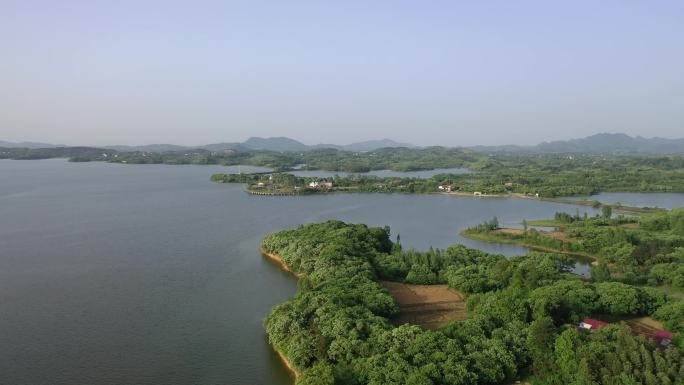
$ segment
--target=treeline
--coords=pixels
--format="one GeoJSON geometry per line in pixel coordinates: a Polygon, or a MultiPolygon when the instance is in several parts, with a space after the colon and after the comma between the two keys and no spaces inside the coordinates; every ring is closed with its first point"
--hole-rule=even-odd
{"type": "MultiPolygon", "coordinates": [[[[545,233],[533,229],[518,233],[486,233],[490,241],[497,241],[502,239],[519,241],[524,244],[541,246],[562,251],[591,254],[599,259],[598,265],[592,268],[591,274],[594,281],[601,282],[620,282],[659,288],[663,287],[680,292],[684,292],[684,209],[675,209],[670,211],[656,212],[638,217],[584,217],[557,212],[554,218],[559,230],[567,235],[569,240],[565,241],[550,237],[545,233]]],[[[666,304],[653,314],[654,318],[663,321],[670,330],[684,331],[684,300],[666,304]]]]}
{"type": "Polygon", "coordinates": [[[674,349],[660,350],[641,336],[635,337],[626,326],[613,326],[590,333],[581,333],[574,329],[567,329],[559,334],[548,319],[538,319],[531,324],[528,339],[529,353],[533,363],[534,385],[565,385],[569,384],[594,385],[602,384],[607,385],[670,385],[681,384],[684,377],[684,358],[680,351],[674,349]]]}
{"type": "MultiPolygon", "coordinates": [[[[423,179],[411,178],[380,178],[368,176],[341,177],[337,184],[351,191],[387,193],[398,192],[443,192],[448,187],[449,191],[471,193],[478,192],[491,195],[512,193],[545,198],[564,196],[597,194],[602,191],[684,191],[684,158],[676,157],[654,158],[650,157],[578,155],[572,156],[548,155],[502,155],[488,156],[480,153],[452,152],[437,148],[429,149],[385,149],[367,153],[344,154],[336,150],[324,163],[311,162],[307,157],[314,156],[315,152],[302,153],[297,161],[309,168],[336,171],[365,172],[370,170],[389,169],[403,171],[409,169],[430,169],[442,167],[466,167],[473,172],[468,174],[442,174],[423,179]],[[433,160],[441,156],[454,158],[447,164],[433,160]]],[[[287,164],[266,162],[257,164],[283,170],[297,163],[287,164]]]]}
{"type": "Polygon", "coordinates": [[[213,174],[210,179],[215,182],[222,183],[245,183],[249,188],[261,182],[267,188],[278,190],[294,190],[298,188],[303,191],[308,189],[309,183],[323,179],[333,182],[333,187],[326,189],[312,190],[307,192],[327,193],[332,192],[382,193],[427,193],[439,191],[437,182],[431,178],[426,179],[393,177],[382,177],[354,174],[343,176],[336,175],[328,178],[308,177],[301,177],[286,173],[261,173],[257,174],[213,174]]]}
{"type": "Polygon", "coordinates": [[[0,147],[0,159],[29,160],[33,160],[57,158],[68,158],[73,161],[87,161],[94,160],[103,161],[114,156],[117,152],[109,149],[89,147],[64,147],[31,149],[27,148],[6,148],[0,147]]]}
{"type": "Polygon", "coordinates": [[[509,241],[529,245],[534,245],[565,252],[595,256],[604,264],[611,264],[624,282],[655,285],[666,284],[684,288],[684,208],[667,211],[656,212],[638,217],[633,216],[629,217],[625,216],[610,217],[610,211],[606,215],[593,217],[556,213],[555,220],[562,237],[553,236],[546,232],[533,229],[522,231],[500,231],[492,233],[491,221],[468,229],[463,234],[490,241],[509,241]]]}
{"type": "Polygon", "coordinates": [[[300,152],[278,152],[274,151],[227,149],[223,151],[210,151],[202,149],[157,152],[153,151],[119,151],[87,147],[65,147],[36,149],[22,148],[0,148],[0,159],[31,159],[68,158],[83,161],[102,161],[133,164],[194,164],[245,165],[269,167],[278,170],[288,170],[304,164],[307,169],[359,173],[375,170],[413,171],[443,168],[453,168],[464,167],[480,158],[484,155],[469,150],[437,147],[423,149],[387,148],[366,152],[353,152],[334,149],[319,149],[300,152]]]}
{"type": "Polygon", "coordinates": [[[270,343],[285,356],[301,374],[297,384],[504,384],[532,371],[536,384],[607,384],[648,383],[654,378],[664,384],[681,384],[684,356],[674,345],[663,351],[642,337],[635,337],[619,325],[585,336],[570,325],[583,317],[598,313],[613,315],[643,315],[665,308],[666,299],[661,293],[616,282],[586,283],[568,274],[570,263],[565,257],[535,253],[509,260],[459,246],[425,252],[405,251],[389,240],[389,229],[329,221],[271,234],[261,244],[265,251],[280,255],[291,270],[303,273],[296,296],[275,308],[265,323],[270,343]],[[414,325],[392,326],[387,320],[399,310],[396,303],[377,282],[379,278],[407,282],[446,283],[468,294],[469,320],[453,322],[438,330],[426,330],[414,325]]]}

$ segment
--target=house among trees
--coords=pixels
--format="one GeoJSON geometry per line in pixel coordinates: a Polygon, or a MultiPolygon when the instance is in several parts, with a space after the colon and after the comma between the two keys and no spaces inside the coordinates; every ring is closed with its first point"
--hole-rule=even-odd
{"type": "Polygon", "coordinates": [[[606,327],[610,324],[609,323],[598,320],[586,318],[586,319],[579,323],[578,328],[580,329],[589,331],[594,330],[601,329],[606,327]]]}
{"type": "Polygon", "coordinates": [[[323,180],[321,181],[313,181],[308,184],[309,188],[317,188],[315,189],[322,188],[326,188],[328,189],[333,187],[333,181],[323,180]]]}
{"type": "Polygon", "coordinates": [[[452,186],[450,185],[439,185],[438,188],[441,191],[447,192],[451,192],[452,190],[452,186]]]}
{"type": "Polygon", "coordinates": [[[657,346],[658,346],[662,348],[666,348],[671,342],[673,337],[673,333],[666,331],[663,330],[656,332],[652,339],[653,339],[657,346]]]}

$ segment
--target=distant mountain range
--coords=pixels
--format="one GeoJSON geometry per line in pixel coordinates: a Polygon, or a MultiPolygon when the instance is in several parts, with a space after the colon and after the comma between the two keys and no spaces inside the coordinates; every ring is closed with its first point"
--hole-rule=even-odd
{"type": "MultiPolygon", "coordinates": [[[[546,142],[531,146],[508,145],[496,146],[472,146],[467,148],[471,150],[485,152],[540,153],[613,153],[636,154],[684,154],[684,139],[675,139],[634,137],[619,133],[602,133],[583,138],[546,142]]],[[[119,145],[98,147],[121,151],[142,151],[153,152],[203,150],[218,152],[227,150],[240,151],[251,151],[260,150],[281,152],[296,151],[304,151],[327,148],[349,151],[372,151],[380,148],[395,147],[418,148],[412,144],[397,142],[389,139],[373,140],[344,145],[326,144],[307,145],[294,139],[283,137],[272,137],[268,138],[252,137],[243,142],[216,143],[199,146],[182,146],[170,144],[154,144],[138,146],[129,146],[119,145]]],[[[63,145],[29,142],[23,142],[17,143],[0,141],[0,147],[46,148],[65,147],[63,145]]]]}
{"type": "Polygon", "coordinates": [[[0,147],[9,148],[46,148],[65,147],[65,145],[59,144],[52,144],[36,142],[9,142],[0,140],[0,147]]]}
{"type": "Polygon", "coordinates": [[[663,154],[684,153],[684,139],[646,138],[640,136],[634,137],[624,134],[619,134],[602,133],[583,138],[561,141],[543,142],[536,146],[536,149],[541,152],[552,152],[556,153],[560,152],[604,153],[633,153],[656,154],[663,154]]]}
{"type": "MultiPolygon", "coordinates": [[[[137,151],[158,152],[195,150],[200,149],[217,152],[227,150],[243,151],[258,150],[283,152],[294,151],[306,151],[316,149],[329,148],[348,151],[371,151],[379,148],[394,147],[407,147],[411,148],[416,146],[406,143],[402,143],[387,139],[365,141],[344,145],[326,144],[308,145],[293,139],[285,137],[272,137],[268,138],[252,137],[243,142],[237,142],[217,143],[198,146],[184,146],[169,144],[155,144],[136,146],[121,145],[97,146],[118,151],[137,151]]],[[[0,147],[52,148],[61,146],[48,144],[32,143],[29,147],[28,142],[17,143],[4,142],[0,141],[0,147]]]]}
{"type": "Polygon", "coordinates": [[[236,149],[263,150],[284,152],[289,151],[306,151],[314,149],[330,148],[347,151],[370,151],[381,148],[394,147],[406,147],[411,148],[416,146],[406,143],[402,143],[387,139],[363,141],[345,145],[325,144],[307,145],[291,138],[283,137],[274,137],[268,138],[252,137],[241,143],[225,143],[200,146],[200,148],[206,149],[212,151],[227,149],[236,149]]]}
{"type": "MultiPolygon", "coordinates": [[[[123,145],[105,146],[98,146],[96,147],[120,151],[145,151],[154,152],[175,151],[200,150],[215,151],[231,150],[240,151],[252,151],[256,150],[286,152],[287,151],[305,151],[324,148],[332,148],[347,151],[371,151],[379,148],[392,147],[407,147],[411,148],[417,146],[407,143],[402,143],[387,139],[371,140],[344,145],[330,144],[322,144],[308,145],[296,140],[284,137],[264,138],[252,137],[243,142],[214,143],[201,146],[181,146],[174,144],[150,144],[139,146],[127,146],[123,145]]],[[[62,144],[55,144],[28,142],[10,142],[0,141],[0,147],[11,148],[45,148],[68,147],[62,144]]]]}
{"type": "Polygon", "coordinates": [[[545,142],[532,146],[505,145],[501,146],[474,146],[469,148],[477,151],[492,152],[545,153],[575,153],[598,154],[604,153],[623,154],[684,154],[684,139],[646,138],[640,136],[634,137],[620,133],[600,133],[583,138],[545,142]]]}

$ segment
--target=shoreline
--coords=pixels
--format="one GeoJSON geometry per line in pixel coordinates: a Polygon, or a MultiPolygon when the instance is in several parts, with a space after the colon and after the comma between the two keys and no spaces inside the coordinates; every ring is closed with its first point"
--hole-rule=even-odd
{"type": "MultiPolygon", "coordinates": [[[[545,197],[529,195],[514,192],[503,194],[485,194],[475,195],[474,192],[463,192],[459,191],[445,192],[436,191],[430,192],[416,192],[394,191],[390,192],[362,191],[336,188],[324,191],[311,191],[279,192],[256,191],[251,190],[246,187],[245,192],[250,195],[263,196],[290,196],[319,195],[343,193],[374,194],[400,194],[423,195],[441,195],[491,199],[516,199],[537,201],[571,205],[578,206],[590,206],[597,209],[603,206],[611,206],[616,214],[638,215],[643,214],[666,211],[668,210],[658,207],[640,207],[624,205],[618,203],[606,203],[593,199],[587,199],[585,195],[583,199],[572,199],[572,196],[562,197],[545,197]]],[[[650,193],[657,194],[660,192],[647,192],[631,191],[633,193],[650,193]]],[[[217,183],[231,183],[229,182],[214,181],[217,183]]],[[[618,192],[630,192],[630,191],[615,191],[618,192]]]]}
{"type": "Polygon", "coordinates": [[[276,353],[281,361],[291,374],[294,378],[296,381],[300,376],[300,374],[294,367],[284,354],[278,350],[274,348],[273,348],[276,353]]]}
{"type": "Polygon", "coordinates": [[[262,255],[265,256],[277,264],[282,270],[291,274],[297,277],[297,278],[301,278],[304,274],[300,272],[295,272],[288,267],[284,262],[281,256],[277,254],[268,252],[260,247],[259,250],[262,255]]]}
{"type": "MultiPolygon", "coordinates": [[[[494,194],[486,194],[476,195],[472,192],[462,192],[458,191],[454,192],[436,192],[431,194],[447,195],[480,198],[509,199],[516,199],[540,201],[564,204],[587,206],[591,206],[595,204],[595,201],[586,199],[575,199],[559,197],[557,198],[549,198],[527,195],[520,193],[494,194]]],[[[598,202],[602,205],[611,205],[603,203],[598,202]]],[[[631,208],[628,206],[622,206],[626,208],[631,208]]]]}
{"type": "MultiPolygon", "coordinates": [[[[274,253],[270,253],[263,249],[264,248],[258,247],[261,254],[277,264],[280,269],[295,276],[295,277],[300,278],[305,274],[302,273],[298,273],[291,270],[284,262],[281,256],[274,253]]],[[[294,377],[295,381],[300,377],[300,373],[296,370],[294,366],[288,359],[285,354],[271,345],[271,346],[278,356],[280,360],[290,373],[294,377]]]]}
{"type": "Polygon", "coordinates": [[[459,234],[464,237],[482,242],[504,244],[514,244],[534,250],[544,252],[562,254],[577,257],[587,258],[592,260],[591,265],[594,266],[598,266],[598,258],[592,255],[583,253],[555,249],[523,242],[518,242],[512,239],[505,238],[493,240],[486,237],[479,237],[473,233],[469,233],[465,230],[460,230],[459,234]]]}

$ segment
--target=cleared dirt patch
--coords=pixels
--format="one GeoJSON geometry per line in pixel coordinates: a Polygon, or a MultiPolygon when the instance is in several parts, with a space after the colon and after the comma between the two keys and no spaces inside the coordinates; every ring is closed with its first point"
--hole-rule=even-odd
{"type": "MultiPolygon", "coordinates": [[[[548,237],[553,238],[567,242],[572,242],[572,240],[566,236],[566,234],[560,231],[539,231],[538,229],[538,233],[544,236],[548,237]]],[[[521,229],[505,228],[501,228],[494,231],[494,233],[498,233],[507,234],[515,236],[523,236],[525,231],[521,229]]]]}
{"type": "Polygon", "coordinates": [[[650,337],[655,336],[656,332],[664,330],[662,323],[649,317],[639,317],[641,318],[628,319],[623,321],[632,329],[632,332],[650,337]]]}
{"type": "Polygon", "coordinates": [[[397,326],[407,323],[417,324],[430,329],[435,329],[452,320],[463,320],[467,318],[467,314],[463,295],[457,291],[449,289],[447,285],[414,285],[385,281],[379,283],[398,301],[401,312],[390,321],[397,326]]]}

